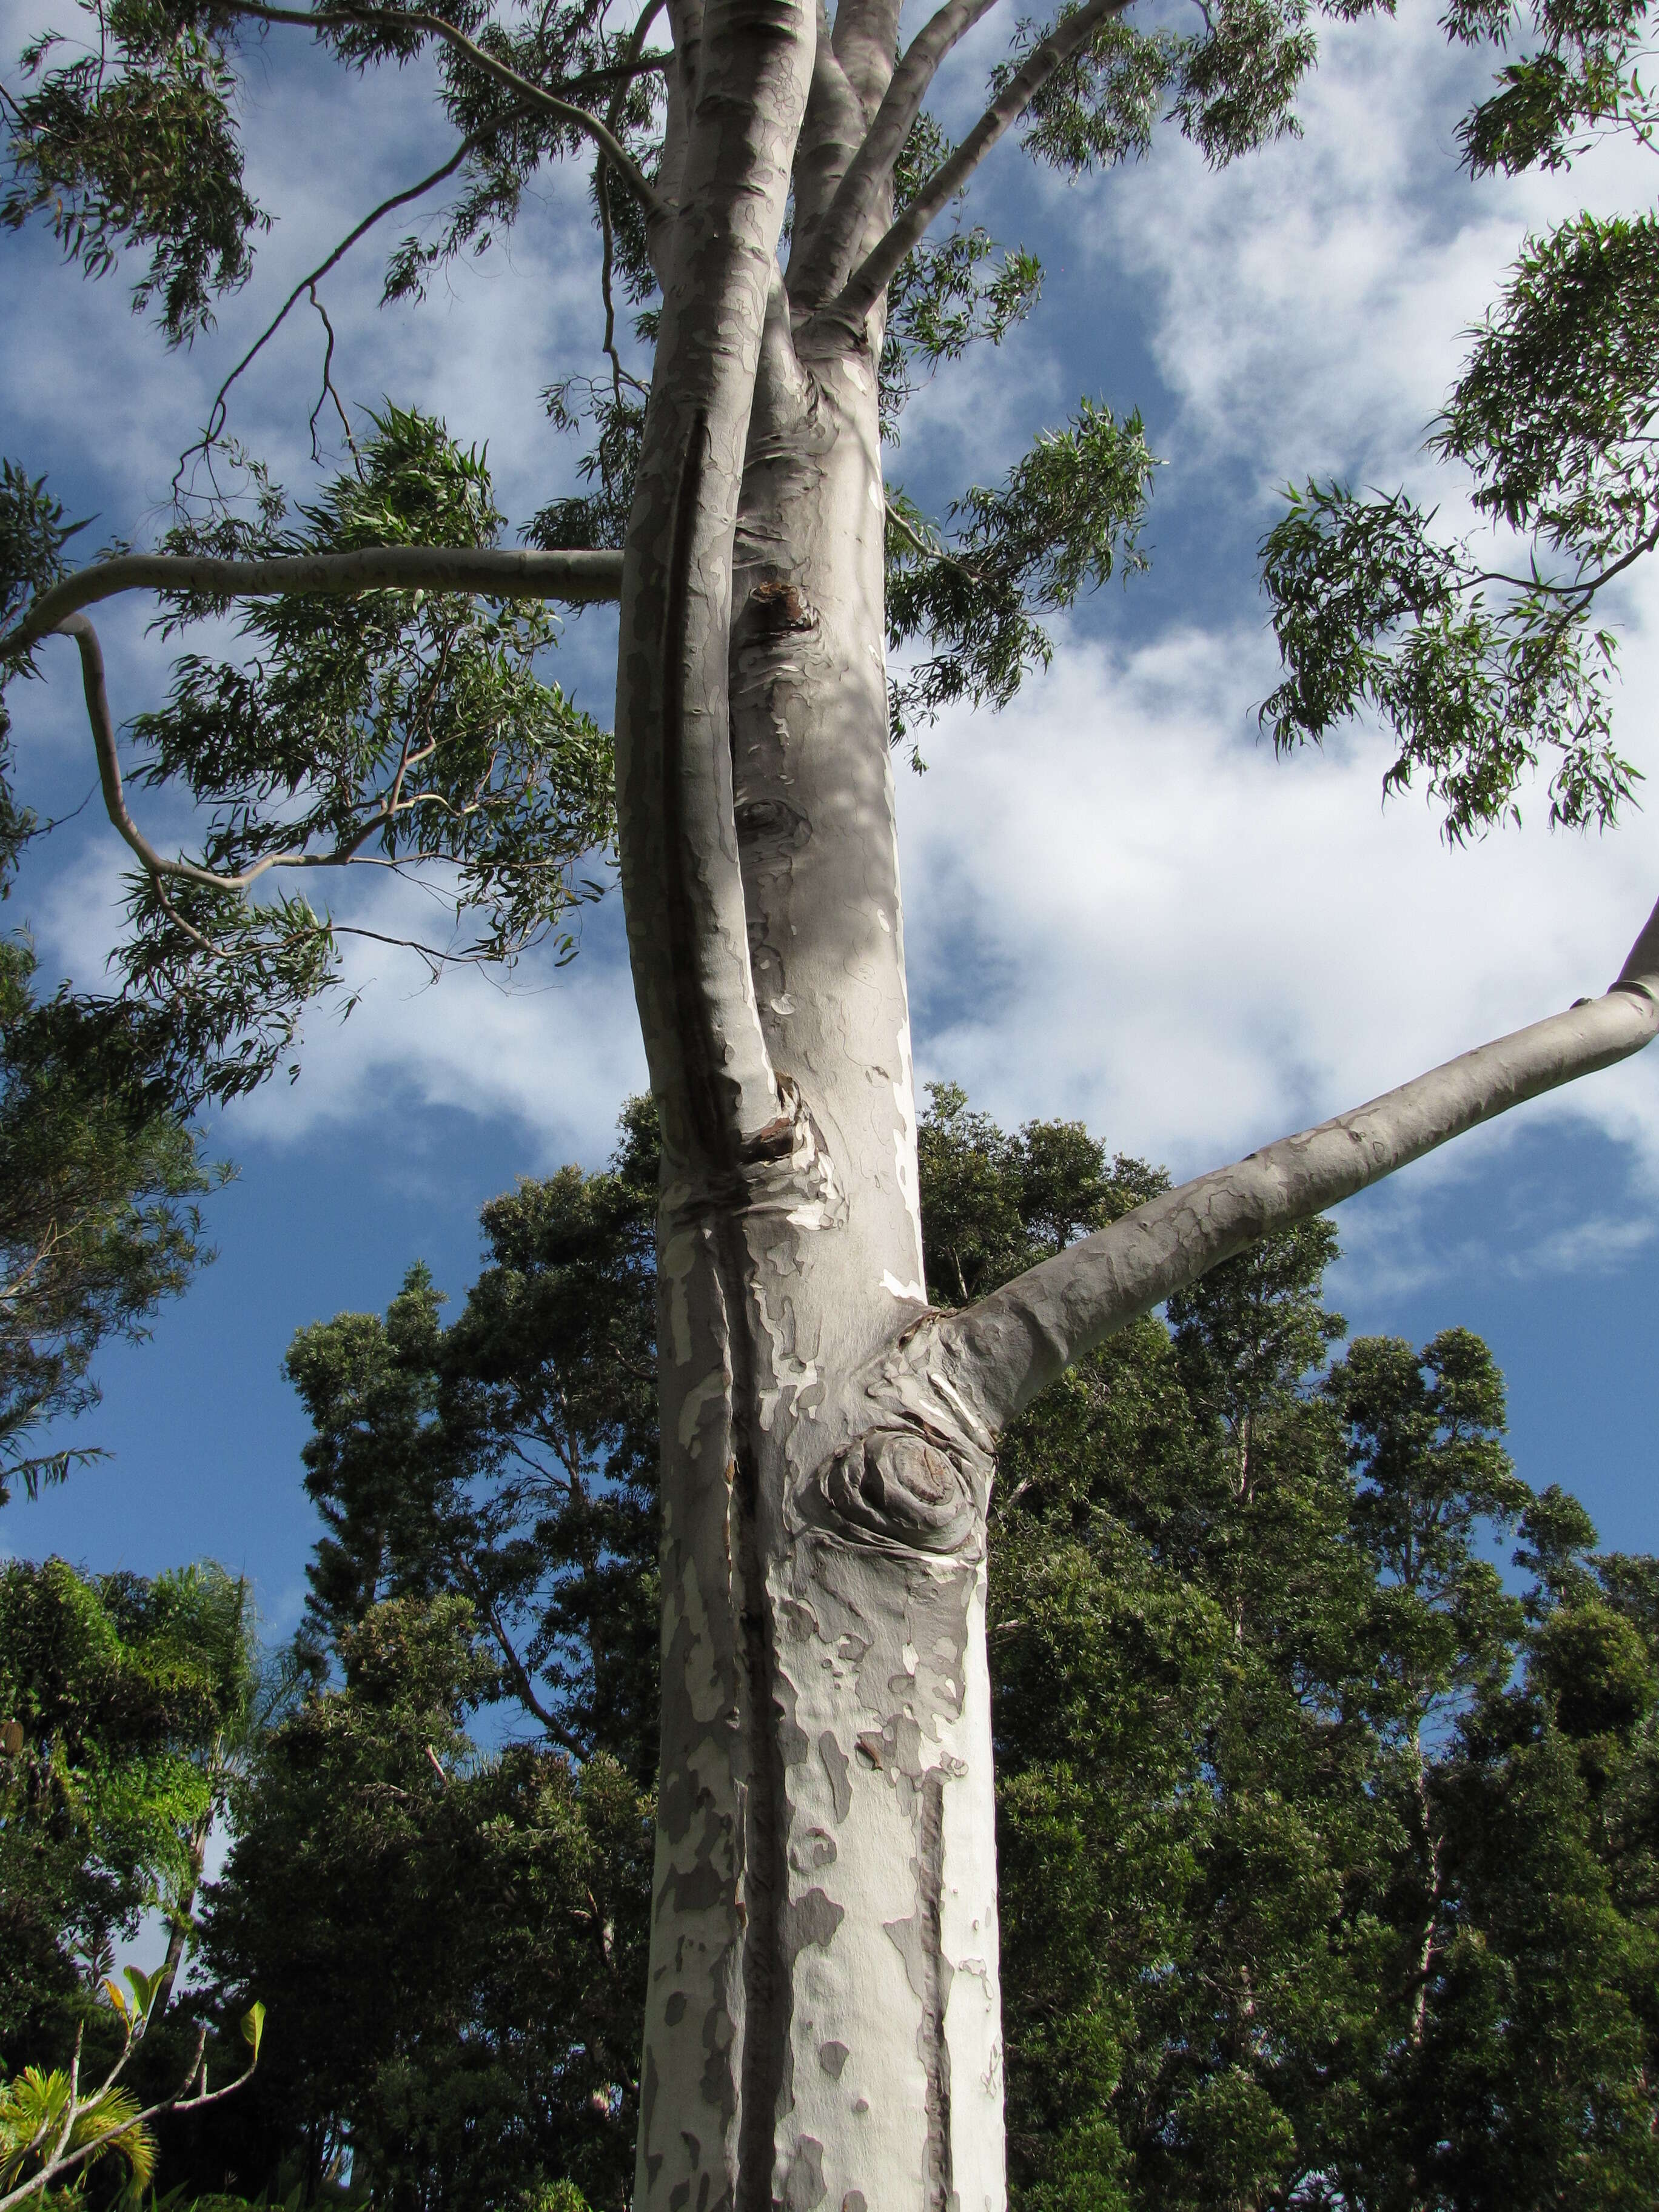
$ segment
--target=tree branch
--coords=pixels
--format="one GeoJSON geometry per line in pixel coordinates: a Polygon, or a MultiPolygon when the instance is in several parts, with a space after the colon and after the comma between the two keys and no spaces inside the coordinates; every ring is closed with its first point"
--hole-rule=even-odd
{"type": "Polygon", "coordinates": [[[989,151],[1031,102],[1058,69],[1082,46],[1105,20],[1125,11],[1132,0],[1091,0],[1037,46],[952,155],[936,170],[833,301],[817,310],[815,321],[836,320],[859,331],[878,297],[941,210],[955,198],[989,151]]]}
{"type": "Polygon", "coordinates": [[[396,31],[418,30],[443,40],[487,75],[533,106],[586,134],[607,155],[638,195],[650,218],[660,218],[670,210],[607,125],[582,108],[556,95],[516,71],[441,16],[417,10],[395,13],[372,7],[336,7],[315,12],[262,4],[262,0],[218,0],[228,12],[262,21],[317,30],[354,24],[396,31]]]}
{"type": "MultiPolygon", "coordinates": [[[[107,696],[104,661],[95,629],[88,617],[78,612],[65,618],[58,633],[73,636],[80,650],[85,695],[106,811],[110,821],[159,888],[161,878],[187,881],[224,890],[246,891],[262,876],[274,868],[343,867],[360,859],[362,848],[378,828],[427,801],[446,804],[431,793],[400,803],[401,765],[394,788],[366,814],[349,836],[342,836],[327,851],[313,854],[301,848],[267,853],[246,869],[234,873],[208,870],[187,860],[165,859],[140,832],[125,804],[114,726],[107,696]]],[[[171,918],[205,951],[217,950],[163,898],[171,918]]],[[[446,811],[465,813],[472,810],[446,806],[446,811]]]]}
{"type": "Polygon", "coordinates": [[[890,185],[897,161],[938,69],[956,44],[997,3],[999,0],[948,0],[915,37],[894,70],[874,118],[839,183],[825,214],[807,242],[799,276],[791,272],[791,297],[799,306],[815,307],[844,279],[883,190],[890,185]]]}
{"type": "Polygon", "coordinates": [[[352,246],[387,214],[419,198],[451,175],[489,133],[481,131],[462,141],[447,161],[422,179],[386,198],[365,216],[314,270],[299,281],[270,323],[225,378],[216,393],[203,437],[183,453],[173,481],[176,496],[185,466],[193,454],[204,453],[216,441],[225,423],[228,391],[278,330],[301,298],[337,264],[352,246]]]}
{"type": "Polygon", "coordinates": [[[365,549],[349,553],[240,560],[204,556],[132,553],[90,564],[37,597],[17,625],[0,638],[0,662],[23,653],[81,609],[130,590],[146,590],[227,599],[303,592],[346,596],[381,589],[460,592],[489,598],[554,600],[574,605],[615,602],[620,592],[622,556],[612,550],[532,551],[507,549],[402,546],[365,549]]]}
{"type": "Polygon", "coordinates": [[[1606,994],[1465,1054],[1364,1105],[1167,1192],[1027,1273],[967,1310],[942,1318],[928,1340],[975,1400],[988,1427],[999,1430],[1065,1370],[1134,1318],[1269,1232],[1310,1217],[1510,1109],[1642,1050],[1659,1031],[1659,905],[1656,907],[1618,978],[1606,994]]]}

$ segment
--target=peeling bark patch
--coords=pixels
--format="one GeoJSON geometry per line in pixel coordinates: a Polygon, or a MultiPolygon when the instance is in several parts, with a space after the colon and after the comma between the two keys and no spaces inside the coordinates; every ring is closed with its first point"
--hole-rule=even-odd
{"type": "Polygon", "coordinates": [[[845,2194],[842,2200],[842,2212],[867,2212],[866,2200],[861,2191],[854,2189],[845,2194]]]}
{"type": "Polygon", "coordinates": [[[805,1837],[790,1846],[790,1863],[795,1871],[819,1870],[836,1863],[838,1854],[834,1839],[821,1826],[814,1826],[805,1832],[805,1837]]]}
{"type": "Polygon", "coordinates": [[[718,1869],[705,1857],[689,1871],[676,1874],[671,1878],[676,1910],[681,1913],[708,1910],[720,1904],[726,1893],[726,1882],[718,1869]]]}
{"type": "Polygon", "coordinates": [[[837,2041],[827,2041],[820,2046],[818,2055],[821,2069],[833,2080],[839,2080],[850,2052],[848,2046],[837,2041]]]}
{"type": "Polygon", "coordinates": [[[750,592],[748,605],[754,630],[763,635],[775,635],[816,628],[819,618],[794,583],[782,580],[758,583],[750,592]]]}
{"type": "Polygon", "coordinates": [[[841,1749],[832,1732],[826,1729],[818,1736],[817,1747],[831,1790],[836,1820],[838,1824],[846,1819],[851,1804],[848,1759],[841,1749]]]}
{"type": "Polygon", "coordinates": [[[810,1945],[826,1949],[846,1914],[844,1907],[830,1899],[823,1890],[816,1887],[787,1905],[781,1917],[781,1950],[791,1966],[800,1952],[810,1945]]]}
{"type": "Polygon", "coordinates": [[[782,2199],[787,2212],[815,2212],[815,2208],[823,2202],[827,2193],[823,2174],[823,2145],[809,2135],[799,2137],[794,2158],[791,2161],[782,2199]]]}

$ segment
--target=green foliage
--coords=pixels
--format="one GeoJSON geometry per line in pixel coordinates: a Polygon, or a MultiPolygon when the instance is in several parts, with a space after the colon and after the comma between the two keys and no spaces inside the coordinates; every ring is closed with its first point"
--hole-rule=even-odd
{"type": "MultiPolygon", "coordinates": [[[[1034,158],[1073,178],[1146,154],[1164,99],[1182,130],[1218,167],[1300,129],[1292,110],[1296,91],[1318,58],[1309,0],[1221,0],[1204,11],[1205,30],[1197,35],[1141,31],[1119,16],[1108,19],[1052,76],[1028,110],[1023,143],[1034,158]]],[[[1008,58],[993,74],[993,90],[1001,92],[1030,51],[1077,9],[1068,4],[1049,26],[1021,21],[1008,58]]],[[[1327,0],[1316,11],[1345,21],[1371,11],[1387,0],[1327,0]]]]}
{"type": "Polygon", "coordinates": [[[593,444],[578,460],[579,475],[592,488],[588,493],[556,500],[538,512],[525,532],[529,542],[544,550],[622,547],[633,496],[635,469],[645,418],[644,393],[633,380],[602,380],[573,376],[550,388],[543,396],[550,418],[561,433],[576,432],[586,422],[596,432],[593,444]]]}
{"type": "Polygon", "coordinates": [[[9,458],[0,463],[0,630],[9,629],[28,599],[49,589],[66,571],[62,552],[69,538],[86,526],[83,522],[68,523],[63,507],[47,490],[45,478],[31,479],[17,463],[9,458]]]}
{"type": "Polygon", "coordinates": [[[31,1440],[45,1424],[83,1412],[99,1401],[90,1366],[100,1345],[111,1335],[140,1340],[161,1300],[179,1294],[208,1258],[194,1196],[213,1186],[193,1135],[170,1111],[120,1008],[59,995],[41,1006],[31,993],[33,959],[25,943],[0,941],[0,1505],[20,1478],[32,1496],[41,1482],[59,1480],[85,1449],[30,1450],[31,1440]]]}
{"type": "MultiPolygon", "coordinates": [[[[1659,543],[1651,442],[1659,316],[1659,228],[1651,215],[1605,218],[1584,213],[1527,242],[1498,301],[1486,315],[1430,441],[1439,457],[1465,471],[1476,513],[1522,542],[1519,557],[1476,551],[1435,530],[1436,517],[1401,493],[1361,500],[1340,484],[1291,487],[1286,515],[1263,539],[1264,580],[1287,674],[1261,714],[1281,752],[1373,711],[1401,744],[1384,789],[1401,790],[1423,774],[1455,842],[1519,813],[1516,793],[1541,759],[1548,759],[1551,820],[1570,827],[1610,823],[1641,777],[1612,741],[1617,639],[1600,617],[1600,594],[1659,543]]],[[[1538,50],[1500,71],[1500,92],[1470,112],[1462,133],[1471,170],[1564,169],[1595,135],[1620,131],[1650,146],[1655,118],[1636,69],[1645,33],[1645,5],[1550,3],[1527,10],[1538,50]]],[[[1468,41],[1518,37],[1522,11],[1472,0],[1447,18],[1452,36],[1468,41]]]]}
{"type": "Polygon", "coordinates": [[[1571,555],[1582,572],[1605,568],[1652,548],[1658,523],[1650,432],[1659,394],[1654,362],[1659,345],[1659,219],[1601,219],[1586,213],[1539,240],[1529,240],[1495,309],[1488,313],[1436,433],[1437,449],[1470,469],[1479,509],[1512,529],[1536,533],[1556,552],[1571,555]]]}
{"type": "Polygon", "coordinates": [[[155,2137],[139,2118],[141,2106],[131,2091],[118,2085],[106,2089],[69,2122],[72,2086],[68,2072],[28,2066],[9,2082],[0,2083],[0,2189],[11,2189],[39,2174],[48,2146],[55,2157],[90,2151],[82,2162],[82,2171],[113,2152],[126,2167],[129,2187],[137,2193],[152,2177],[155,2161],[155,2137]]]}
{"type": "Polygon", "coordinates": [[[1138,412],[1119,422],[1109,408],[1084,398],[1066,430],[1045,433],[997,490],[973,487],[947,511],[948,537],[931,528],[900,490],[889,491],[887,620],[891,647],[924,638],[934,650],[892,684],[892,727],[896,743],[958,698],[998,708],[1010,702],[1030,667],[1048,665],[1052,644],[1036,617],[1070,607],[1083,591],[1105,583],[1116,568],[1131,575],[1147,565],[1138,542],[1154,466],[1138,412]]]}
{"type": "Polygon", "coordinates": [[[631,2164],[634,2045],[644,1965],[650,1854],[650,1802],[608,1752],[596,1752],[577,1771],[561,1751],[520,1742],[485,1759],[475,1752],[461,1725],[496,1671],[465,1598],[447,1596],[382,1600],[336,1638],[339,1686],[311,1688],[268,1739],[237,1799],[237,1842],[213,1897],[204,1954],[234,2005],[256,1985],[269,1997],[271,2022],[234,2160],[246,2174],[260,2146],[351,2144],[353,2191],[407,2205],[495,2205],[551,2176],[574,2172],[600,2203],[617,2203],[631,2164]]]}
{"type": "Polygon", "coordinates": [[[33,88],[8,103],[9,182],[0,202],[0,222],[14,230],[42,214],[65,253],[91,277],[110,270],[122,249],[149,250],[149,264],[132,293],[135,312],[156,303],[169,342],[184,343],[213,325],[212,300],[245,283],[252,271],[252,240],[270,221],[245,191],[243,159],[234,117],[236,88],[222,26],[202,20],[205,11],[160,0],[80,0],[93,28],[92,43],[63,60],[64,39],[47,33],[27,47],[22,60],[33,88]]]}
{"type": "MultiPolygon", "coordinates": [[[[134,720],[137,786],[184,789],[209,818],[198,862],[222,882],[135,878],[124,961],[131,988],[149,1003],[171,1009],[206,1088],[222,1097],[251,1087],[288,1051],[306,1004],[337,981],[335,926],[298,893],[250,896],[252,879],[369,860],[398,875],[446,863],[457,923],[477,915],[477,930],[431,955],[507,964],[550,935],[567,957],[574,948],[566,917],[603,888],[577,871],[612,834],[610,739],[534,673],[534,658],[554,637],[554,620],[538,603],[492,606],[464,594],[382,591],[351,598],[296,595],[246,607],[239,622],[254,657],[231,664],[188,654],[177,665],[169,705],[134,720]]],[[[501,527],[483,455],[460,447],[431,419],[388,407],[362,450],[359,471],[340,477],[285,530],[275,507],[257,527],[231,522],[172,532],[167,549],[276,556],[402,544],[493,545],[501,527]]],[[[224,607],[195,597],[174,601],[169,629],[224,607]]]]}
{"type": "Polygon", "coordinates": [[[1401,746],[1384,778],[1385,792],[1406,790],[1419,774],[1444,808],[1446,835],[1458,843],[1507,817],[1519,820],[1518,789],[1541,757],[1553,756],[1549,784],[1551,820],[1570,827],[1610,823],[1639,777],[1613,744],[1608,682],[1615,666],[1615,639],[1590,621],[1593,592],[1486,573],[1463,546],[1446,544],[1431,535],[1432,519],[1402,493],[1363,503],[1339,484],[1290,490],[1288,512],[1263,540],[1263,579],[1288,676],[1260,709],[1260,722],[1281,753],[1326,735],[1366,708],[1376,713],[1401,746]]]}
{"type": "MultiPolygon", "coordinates": [[[[1033,157],[1073,178],[1146,154],[1161,101],[1178,76],[1193,44],[1166,33],[1143,33],[1118,15],[1102,23],[1087,42],[1055,70],[1028,109],[1022,143],[1033,157]]],[[[1012,58],[996,70],[992,83],[999,92],[1010,80],[1041,34],[1028,22],[1017,32],[1012,58]]]]}
{"type": "Polygon", "coordinates": [[[1646,42],[1647,0],[1531,0],[1524,9],[1508,0],[1455,0],[1444,20],[1450,36],[1464,43],[1512,46],[1526,38],[1534,49],[1500,69],[1495,80],[1500,89],[1472,109],[1460,130],[1466,162],[1475,176],[1500,168],[1513,175],[1534,166],[1554,171],[1568,167],[1574,155],[1607,127],[1630,129],[1646,140],[1654,116],[1638,72],[1646,42]]]}
{"type": "Polygon", "coordinates": [[[355,2186],[410,2204],[500,2204],[574,2176],[595,2205],[620,2205],[631,2172],[656,1748],[654,1241],[657,1136],[648,1105],[635,1104],[610,1173],[527,1182],[484,1210],[488,1264],[448,1328],[429,1276],[417,1267],[385,1316],[343,1314],[296,1337],[288,1366],[312,1423],[306,1485],[325,1522],[292,1668],[293,1702],[235,1788],[237,1844],[213,1899],[204,1948],[228,2012],[258,1989],[272,2008],[265,2062],[233,2135],[204,2128],[179,2154],[198,2178],[258,2177],[296,2158],[316,2185],[349,2141],[355,2186]]]}
{"type": "Polygon", "coordinates": [[[423,1269],[414,1269],[386,1317],[343,1315],[296,1336],[287,1364],[315,1431],[306,1449],[307,1486],[326,1525],[311,1569],[307,1635],[319,1654],[372,1603],[394,1597],[465,1594],[496,1658],[488,1695],[509,1700],[580,1757],[605,1744],[643,1782],[655,1771],[656,1692],[654,1260],[657,1135],[649,1106],[639,1101],[624,1115],[622,1144],[611,1172],[586,1177],[573,1168],[494,1200],[483,1215],[489,1262],[452,1327],[439,1327],[440,1300],[423,1269]]]}
{"type": "Polygon", "coordinates": [[[70,2025],[106,1966],[112,1938],[134,1932],[141,1911],[187,1902],[199,1872],[200,1842],[215,1805],[223,1741],[241,1732],[255,1689],[252,1609],[246,1585],[209,1564],[145,1579],[122,1573],[87,1579],[59,1559],[37,1565],[10,1559],[0,1572],[0,2062],[13,2065],[49,2046],[66,2051],[70,2025]]]}

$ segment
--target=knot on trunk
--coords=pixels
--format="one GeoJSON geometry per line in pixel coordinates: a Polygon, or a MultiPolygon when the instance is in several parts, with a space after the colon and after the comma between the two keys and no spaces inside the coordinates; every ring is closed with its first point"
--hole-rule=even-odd
{"type": "Polygon", "coordinates": [[[977,1531],[981,1512],[969,1471],[948,1452],[911,1428],[874,1429],[837,1451],[817,1474],[819,1496],[836,1522],[905,1547],[936,1554],[959,1553],[977,1531]]]}
{"type": "Polygon", "coordinates": [[[750,592],[740,628],[756,638],[775,636],[816,629],[819,618],[796,584],[787,580],[775,580],[757,583],[750,592]]]}

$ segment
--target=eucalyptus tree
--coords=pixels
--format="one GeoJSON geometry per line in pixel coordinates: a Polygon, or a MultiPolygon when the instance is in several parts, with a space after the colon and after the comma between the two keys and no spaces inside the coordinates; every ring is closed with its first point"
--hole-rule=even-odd
{"type": "MultiPolygon", "coordinates": [[[[284,1056],[303,1006],[333,975],[334,926],[295,890],[331,868],[438,865],[477,933],[430,955],[501,959],[567,926],[592,847],[613,834],[663,1158],[658,1213],[664,1667],[657,1856],[635,2203],[646,2208],[999,2205],[1004,2191],[990,1716],[984,1639],[987,1508],[1000,1431],[1071,1362],[1268,1230],[1308,1217],[1495,1114],[1642,1048],[1659,1026],[1659,910],[1607,992],[1144,1204],[949,1314],[925,1288],[890,740],[949,697],[1000,704],[1048,648],[1043,615],[1135,562],[1152,465],[1139,422],[1087,404],[993,488],[969,487],[939,526],[883,485],[882,428],[918,374],[1030,311],[1039,272],[960,220],[961,197],[1005,135],[1069,175],[1133,158],[1163,114],[1220,164],[1285,131],[1316,43],[1308,0],[1220,0],[1182,25],[1106,0],[1011,24],[978,120],[953,144],[927,112],[930,87],[992,0],[948,0],[902,40],[895,1],[667,0],[613,27],[604,0],[526,10],[204,0],[94,0],[90,46],[37,42],[14,93],[9,222],[46,221],[88,272],[148,252],[137,295],[182,340],[247,276],[265,214],[250,196],[235,123],[244,40],[283,27],[310,34],[360,73],[432,50],[457,145],[447,163],[356,225],[459,179],[443,231],[392,252],[390,291],[417,294],[441,258],[509,224],[544,161],[591,161],[606,358],[549,395],[556,422],[588,427],[587,494],[544,507],[526,550],[507,549],[483,462],[417,416],[386,410],[348,475],[293,516],[256,469],[252,512],[192,503],[192,466],[227,462],[228,386],[180,478],[181,519],[161,546],[64,571],[64,519],[23,469],[5,482],[14,672],[59,630],[78,645],[106,811],[134,856],[127,978],[167,1030],[181,1081],[228,1094],[284,1056]],[[170,624],[247,601],[252,662],[181,661],[168,704],[133,724],[140,781],[191,795],[205,811],[196,855],[165,854],[134,815],[89,605],[123,590],[160,592],[170,624]],[[619,602],[615,750],[537,674],[550,600],[619,602]],[[649,376],[632,375],[617,342],[617,292],[635,309],[649,376]],[[913,646],[913,672],[889,689],[884,646],[913,646]]],[[[1476,27],[1501,41],[1520,27],[1501,9],[1476,27]]]]}

